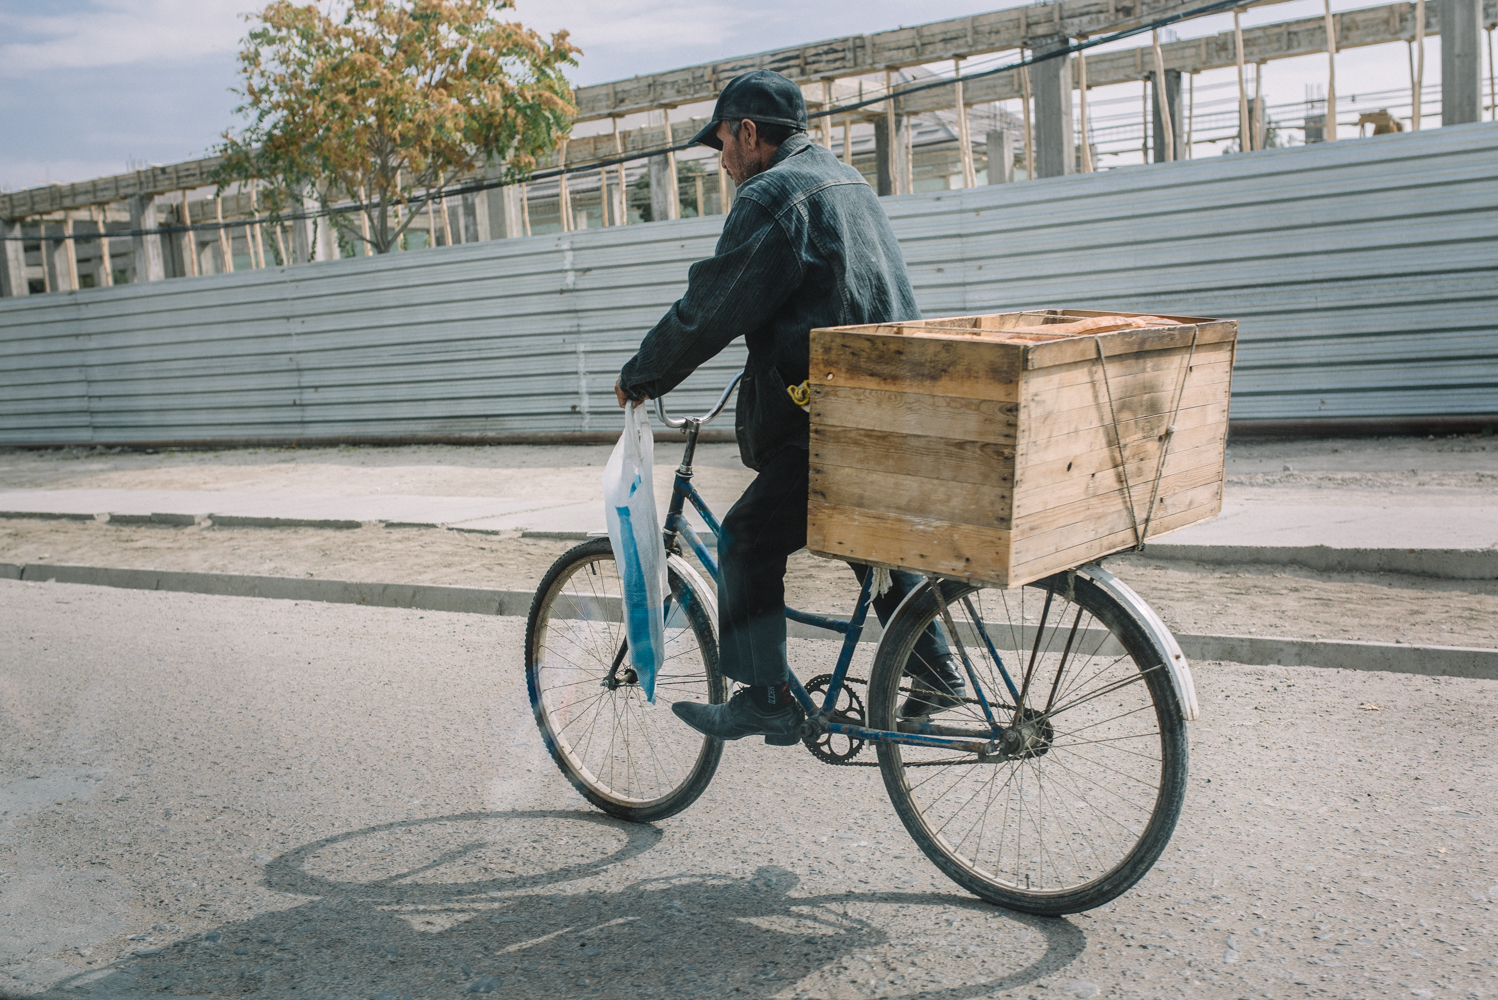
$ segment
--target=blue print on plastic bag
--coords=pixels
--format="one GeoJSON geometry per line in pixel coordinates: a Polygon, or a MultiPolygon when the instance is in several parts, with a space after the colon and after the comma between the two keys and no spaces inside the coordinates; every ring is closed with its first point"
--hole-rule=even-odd
{"type": "MultiPolygon", "coordinates": [[[[652,626],[652,610],[646,601],[647,589],[636,543],[636,537],[628,506],[618,506],[616,510],[624,542],[620,551],[622,584],[626,595],[624,601],[626,632],[632,660],[639,678],[639,682],[648,699],[653,702],[657,667],[661,660],[661,651],[656,649],[652,626]]],[[[631,494],[639,487],[640,481],[637,476],[631,494]]]]}
{"type": "Polygon", "coordinates": [[[641,692],[653,703],[655,681],[665,654],[664,606],[668,593],[666,559],[652,485],[653,445],[648,419],[638,406],[630,405],[625,412],[625,429],[604,470],[603,481],[606,522],[622,585],[621,600],[629,658],[641,692]]]}

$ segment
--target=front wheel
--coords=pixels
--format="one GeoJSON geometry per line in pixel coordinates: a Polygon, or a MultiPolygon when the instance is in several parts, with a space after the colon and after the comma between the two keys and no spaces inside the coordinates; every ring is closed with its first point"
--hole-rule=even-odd
{"type": "Polygon", "coordinates": [[[670,709],[675,701],[723,703],[727,686],[717,668],[717,648],[710,607],[713,596],[688,565],[673,558],[668,566],[670,596],[666,615],[664,659],[656,680],[654,703],[647,701],[627,657],[621,581],[608,538],[596,538],[576,546],[558,559],[543,578],[530,609],[526,639],[526,677],[535,719],[550,754],[569,781],[589,801],[612,816],[639,822],[659,820],[686,809],[706,789],[720,760],[723,742],[701,736],[681,722],[670,709]]]}
{"type": "MultiPolygon", "coordinates": [[[[879,744],[879,762],[887,790],[902,821],[923,852],[952,880],[987,901],[1027,913],[1059,915],[1093,909],[1128,891],[1156,862],[1174,830],[1184,799],[1188,759],[1185,726],[1163,654],[1127,607],[1081,575],[1062,574],[1013,590],[984,589],[953,582],[942,583],[942,594],[997,726],[1006,732],[999,752],[981,756],[907,745],[879,744]],[[1015,687],[1012,693],[999,671],[1001,662],[1015,687]]],[[[870,718],[875,729],[916,729],[991,738],[994,732],[970,682],[965,698],[931,717],[899,719],[900,690],[918,682],[906,674],[919,635],[934,622],[956,655],[957,651],[929,584],[906,601],[889,627],[870,678],[870,718]]]]}

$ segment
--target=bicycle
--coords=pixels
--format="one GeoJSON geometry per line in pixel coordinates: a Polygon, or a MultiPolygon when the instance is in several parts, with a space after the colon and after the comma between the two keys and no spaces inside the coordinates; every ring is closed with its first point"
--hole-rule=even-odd
{"type": "MultiPolygon", "coordinates": [[[[949,878],[984,900],[1016,910],[1054,916],[1095,908],[1126,892],[1153,866],[1174,830],[1184,798],[1189,754],[1184,722],[1197,714],[1189,667],[1160,617],[1126,585],[1094,562],[1009,591],[956,580],[927,578],[895,610],[879,639],[868,679],[849,676],[872,598],[876,573],[866,573],[853,612],[846,620],[787,608],[787,619],[842,637],[835,667],[804,685],[792,672],[790,686],[807,715],[802,741],[824,764],[879,767],[894,808],[917,845],[949,878]],[[949,708],[913,719],[897,715],[901,695],[933,694],[907,677],[917,639],[935,629],[959,658],[970,689],[949,708]],[[854,759],[871,744],[878,762],[854,759]]],[[[704,792],[721,758],[722,742],[701,736],[674,717],[668,706],[677,699],[722,703],[730,692],[717,667],[716,597],[686,552],[716,581],[717,562],[683,512],[690,503],[714,537],[720,524],[692,484],[692,465],[700,429],[720,414],[743,374],[739,372],[707,414],[671,419],[657,398],[657,415],[687,437],[663,529],[669,576],[666,655],[649,704],[626,660],[620,583],[607,537],[592,538],[562,555],[544,576],[531,606],[526,633],[527,686],[538,727],[556,764],[582,796],[609,815],[636,822],[657,821],[686,809],[704,792]]]]}

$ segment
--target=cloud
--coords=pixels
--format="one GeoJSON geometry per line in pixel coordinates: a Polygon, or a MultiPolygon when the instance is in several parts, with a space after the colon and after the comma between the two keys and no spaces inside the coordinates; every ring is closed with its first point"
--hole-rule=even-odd
{"type": "Polygon", "coordinates": [[[51,70],[193,60],[208,54],[236,51],[246,25],[237,15],[254,4],[251,0],[91,0],[83,4],[28,4],[22,11],[19,4],[0,10],[0,37],[7,39],[0,47],[0,75],[16,78],[51,70]]]}

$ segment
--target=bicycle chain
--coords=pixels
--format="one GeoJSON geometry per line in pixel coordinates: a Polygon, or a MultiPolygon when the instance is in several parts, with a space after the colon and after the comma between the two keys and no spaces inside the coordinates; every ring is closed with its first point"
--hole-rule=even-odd
{"type": "MultiPolygon", "coordinates": [[[[815,740],[821,738],[808,735],[801,742],[815,758],[827,766],[844,767],[880,767],[878,761],[859,761],[853,759],[868,742],[860,740],[858,748],[846,756],[825,753],[818,750],[815,740]]],[[[930,689],[902,686],[897,689],[900,694],[911,695],[916,693],[931,694],[941,693],[930,689]]],[[[834,713],[833,721],[858,725],[865,724],[865,720],[856,720],[842,717],[839,713],[834,713]]],[[[945,766],[947,762],[934,761],[930,762],[908,762],[905,767],[936,766],[945,766]]],[[[813,678],[805,687],[809,691],[820,682],[829,681],[831,676],[823,674],[813,678]]],[[[867,685],[866,679],[846,675],[843,682],[867,685]]],[[[964,703],[979,704],[975,698],[962,698],[964,703]]]]}

